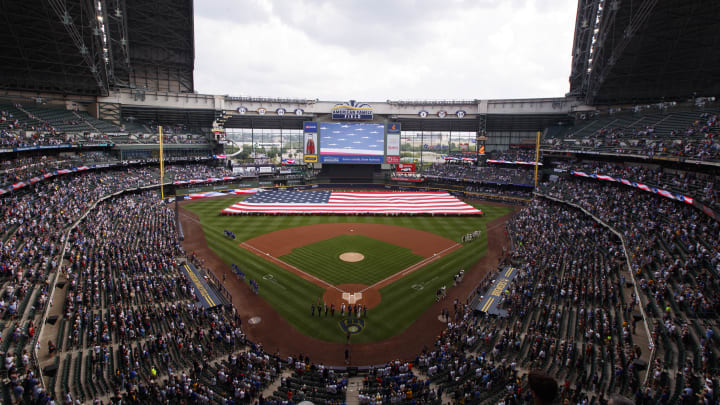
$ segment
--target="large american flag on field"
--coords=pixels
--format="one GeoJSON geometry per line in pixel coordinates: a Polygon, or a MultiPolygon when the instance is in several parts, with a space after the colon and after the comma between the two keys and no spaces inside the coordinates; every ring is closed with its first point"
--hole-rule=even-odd
{"type": "Polygon", "coordinates": [[[348,192],[326,191],[271,191],[256,194],[223,210],[223,214],[250,214],[254,213],[277,214],[301,214],[305,213],[326,214],[414,214],[482,215],[482,211],[445,192],[348,192]]]}

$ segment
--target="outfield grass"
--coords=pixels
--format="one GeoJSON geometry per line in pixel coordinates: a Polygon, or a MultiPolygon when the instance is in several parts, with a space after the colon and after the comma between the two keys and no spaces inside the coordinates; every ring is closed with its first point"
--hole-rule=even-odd
{"type": "Polygon", "coordinates": [[[473,204],[486,214],[482,217],[417,217],[349,216],[220,216],[219,211],[244,198],[237,197],[195,201],[183,206],[198,215],[209,246],[228,264],[237,264],[246,274],[248,279],[259,280],[259,293],[266,300],[291,324],[304,334],[328,341],[343,342],[346,336],[338,324],[339,318],[310,317],[310,305],[324,293],[323,289],[269,262],[238,246],[242,242],[263,234],[281,229],[324,223],[370,223],[403,226],[437,234],[459,242],[463,234],[478,230],[484,231],[481,239],[467,244],[461,248],[429,264],[381,290],[382,300],[380,305],[368,311],[365,329],[352,340],[356,342],[368,342],[386,339],[403,331],[415,321],[434,301],[435,291],[443,285],[452,286],[452,276],[461,269],[468,269],[487,253],[486,224],[491,221],[510,212],[511,208],[480,204],[473,204]],[[234,232],[237,238],[233,241],[224,236],[224,229],[234,232]]]}
{"type": "Polygon", "coordinates": [[[346,283],[354,283],[371,285],[388,277],[422,260],[421,256],[416,255],[409,249],[360,235],[341,235],[336,237],[294,249],[291,253],[280,257],[280,259],[304,271],[320,278],[334,285],[346,283]],[[344,262],[338,257],[344,252],[356,252],[364,255],[364,260],[357,262],[344,262]]]}

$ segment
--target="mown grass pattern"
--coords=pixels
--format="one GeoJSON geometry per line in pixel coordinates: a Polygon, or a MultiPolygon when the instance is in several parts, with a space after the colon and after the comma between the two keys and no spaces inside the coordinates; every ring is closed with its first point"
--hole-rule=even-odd
{"type": "Polygon", "coordinates": [[[304,271],[320,278],[334,285],[346,283],[355,283],[371,285],[388,277],[420,261],[422,257],[414,254],[408,249],[361,235],[341,235],[336,237],[294,249],[291,253],[280,257],[280,259],[304,271]],[[344,252],[356,252],[364,255],[364,260],[357,262],[344,262],[338,257],[344,252]]]}
{"type": "Polygon", "coordinates": [[[325,293],[323,289],[240,247],[239,243],[263,234],[281,229],[324,223],[369,223],[404,226],[437,234],[459,242],[463,235],[478,229],[483,231],[482,238],[466,245],[450,254],[431,263],[381,290],[382,303],[368,312],[365,329],[351,339],[355,342],[369,342],[383,340],[400,333],[412,324],[434,301],[435,291],[443,285],[451,287],[453,275],[461,269],[469,269],[487,253],[486,224],[493,220],[510,212],[510,208],[491,205],[473,204],[486,214],[482,217],[397,217],[369,216],[365,217],[343,216],[220,216],[219,212],[244,197],[231,197],[208,200],[198,200],[183,206],[198,215],[208,245],[228,264],[237,264],[246,274],[248,279],[258,280],[260,285],[259,294],[294,327],[304,334],[326,341],[345,342],[345,335],[338,325],[339,317],[310,317],[310,305],[325,293]],[[233,241],[223,235],[224,228],[236,233],[237,239],[233,241]]]}

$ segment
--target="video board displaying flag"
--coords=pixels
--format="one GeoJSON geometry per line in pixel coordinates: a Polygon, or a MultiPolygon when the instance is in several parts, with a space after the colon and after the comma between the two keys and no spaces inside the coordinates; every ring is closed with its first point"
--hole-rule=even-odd
{"type": "Polygon", "coordinates": [[[258,193],[223,210],[222,214],[304,214],[308,213],[317,214],[373,214],[436,215],[483,215],[482,211],[445,192],[341,192],[322,190],[324,191],[279,191],[258,193]]]}
{"type": "Polygon", "coordinates": [[[319,124],[320,140],[319,154],[321,163],[352,163],[379,164],[384,162],[385,148],[385,125],[381,123],[372,123],[324,122],[319,124]]]}

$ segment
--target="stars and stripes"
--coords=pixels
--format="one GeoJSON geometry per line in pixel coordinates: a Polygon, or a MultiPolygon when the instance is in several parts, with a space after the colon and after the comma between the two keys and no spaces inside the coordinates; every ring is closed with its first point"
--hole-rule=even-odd
{"type": "Polygon", "coordinates": [[[422,215],[427,214],[466,215],[482,215],[482,211],[467,204],[446,192],[347,192],[325,191],[275,191],[256,194],[223,210],[223,214],[251,214],[255,213],[274,214],[390,214],[422,215]]]}
{"type": "Polygon", "coordinates": [[[362,155],[383,156],[385,148],[384,144],[385,132],[384,124],[377,124],[335,123],[322,123],[320,128],[321,130],[321,142],[320,155],[362,155]]]}

